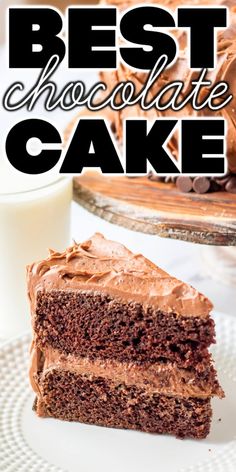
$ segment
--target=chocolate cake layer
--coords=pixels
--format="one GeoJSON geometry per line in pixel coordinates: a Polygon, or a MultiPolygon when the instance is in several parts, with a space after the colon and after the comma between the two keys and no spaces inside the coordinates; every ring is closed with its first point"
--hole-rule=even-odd
{"type": "Polygon", "coordinates": [[[204,356],[210,359],[206,349],[214,340],[214,321],[209,317],[181,316],[173,313],[164,313],[150,306],[145,306],[135,302],[129,302],[125,303],[121,300],[97,293],[82,291],[77,292],[71,291],[52,290],[48,292],[37,291],[36,308],[34,319],[34,328],[37,335],[37,343],[42,350],[49,345],[64,352],[94,358],[111,358],[123,361],[133,360],[140,362],[147,360],[154,362],[161,358],[175,361],[184,367],[201,361],[204,356]]]}
{"type": "Polygon", "coordinates": [[[130,386],[123,384],[118,385],[102,377],[97,377],[61,370],[56,368],[38,376],[41,395],[36,401],[36,411],[41,416],[52,416],[63,420],[76,421],[110,427],[140,430],[145,432],[174,434],[178,437],[203,438],[209,434],[211,415],[210,399],[188,398],[181,398],[146,392],[145,388],[140,388],[134,385],[130,386]]]}

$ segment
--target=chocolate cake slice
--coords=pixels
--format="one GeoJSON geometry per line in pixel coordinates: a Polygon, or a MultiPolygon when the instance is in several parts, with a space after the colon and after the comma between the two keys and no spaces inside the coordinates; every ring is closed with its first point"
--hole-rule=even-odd
{"type": "Polygon", "coordinates": [[[28,267],[28,287],[32,315],[33,337],[30,374],[32,386],[37,395],[35,408],[38,415],[114,427],[134,429],[157,433],[169,433],[181,437],[204,438],[209,432],[211,417],[210,398],[215,395],[223,397],[223,392],[218,383],[208,348],[215,340],[214,321],[209,317],[212,306],[209,300],[190,286],[172,277],[141,255],[134,254],[120,244],[106,240],[101,234],[96,234],[83,244],[75,244],[63,253],[51,251],[47,259],[28,267]]]}

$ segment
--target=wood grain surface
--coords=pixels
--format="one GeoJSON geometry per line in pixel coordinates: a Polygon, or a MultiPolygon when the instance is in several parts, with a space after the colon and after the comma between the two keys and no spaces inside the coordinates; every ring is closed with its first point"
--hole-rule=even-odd
{"type": "Polygon", "coordinates": [[[202,195],[194,193],[185,194],[178,191],[174,184],[168,184],[150,181],[146,177],[134,178],[129,178],[122,176],[105,176],[97,172],[87,172],[82,175],[74,178],[74,200],[93,213],[112,223],[121,225],[132,230],[197,243],[211,245],[236,246],[236,195],[225,192],[210,193],[202,195]]]}

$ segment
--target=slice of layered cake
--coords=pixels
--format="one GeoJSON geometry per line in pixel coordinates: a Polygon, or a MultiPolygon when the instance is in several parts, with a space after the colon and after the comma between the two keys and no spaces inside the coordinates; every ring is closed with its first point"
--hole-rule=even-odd
{"type": "Polygon", "coordinates": [[[210,301],[190,286],[172,277],[141,255],[134,254],[122,245],[105,239],[102,235],[96,234],[83,244],[75,244],[63,253],[51,251],[47,259],[28,267],[28,288],[31,305],[33,333],[30,374],[32,386],[37,395],[35,409],[38,415],[105,426],[134,429],[155,433],[169,433],[181,437],[204,438],[208,434],[212,415],[210,401],[213,396],[224,397],[223,391],[218,383],[208,348],[215,340],[214,323],[209,314],[212,308],[210,301]]]}

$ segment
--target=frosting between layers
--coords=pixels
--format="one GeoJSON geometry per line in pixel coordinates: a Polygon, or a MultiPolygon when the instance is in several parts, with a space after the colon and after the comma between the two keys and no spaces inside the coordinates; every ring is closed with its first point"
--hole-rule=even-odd
{"type": "Polygon", "coordinates": [[[149,365],[138,365],[133,362],[123,363],[112,360],[91,360],[87,358],[82,358],[78,356],[63,354],[56,350],[49,348],[43,354],[44,360],[43,364],[41,358],[42,354],[34,344],[33,341],[31,356],[30,379],[32,387],[36,394],[40,397],[41,393],[40,388],[40,380],[38,384],[37,372],[40,372],[40,378],[55,370],[66,371],[86,376],[90,380],[100,377],[110,381],[116,385],[125,385],[130,386],[135,385],[136,387],[144,389],[147,394],[152,394],[156,393],[187,398],[189,397],[208,398],[216,395],[220,397],[224,395],[222,390],[216,381],[213,385],[208,381],[196,378],[194,370],[190,370],[178,368],[176,364],[159,362],[149,365]]]}
{"type": "Polygon", "coordinates": [[[172,277],[143,256],[139,254],[134,254],[121,244],[106,240],[101,234],[97,233],[91,238],[82,244],[75,244],[62,253],[55,252],[51,250],[48,258],[40,262],[28,266],[27,274],[28,282],[28,289],[32,313],[35,311],[38,291],[62,290],[67,291],[73,290],[99,292],[118,297],[123,301],[134,301],[143,304],[146,308],[150,305],[163,312],[186,316],[207,317],[212,308],[211,302],[191,286],[172,277]]]}

